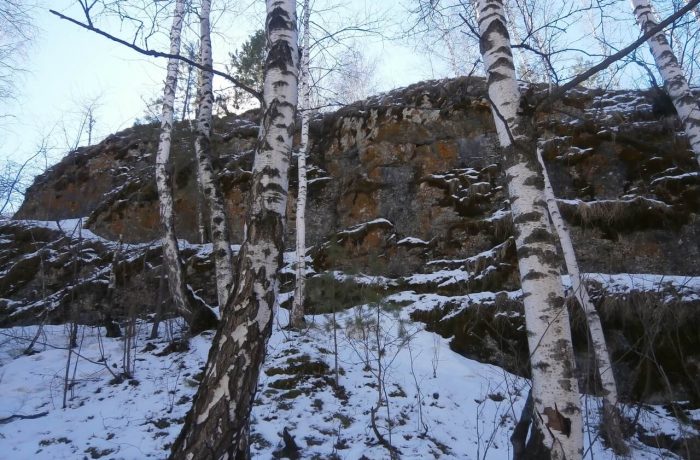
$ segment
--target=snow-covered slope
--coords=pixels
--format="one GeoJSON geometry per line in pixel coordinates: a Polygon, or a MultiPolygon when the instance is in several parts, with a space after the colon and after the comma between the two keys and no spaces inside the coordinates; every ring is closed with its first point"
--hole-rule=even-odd
{"type": "MultiPolygon", "coordinates": [[[[428,307],[434,296],[403,292],[386,298],[381,308],[372,303],[338,313],[335,341],[332,314],[307,316],[308,327],[302,334],[285,331],[287,311],[279,309],[252,417],[252,457],[264,459],[282,456],[284,428],[294,437],[302,458],[389,459],[391,449],[406,459],[448,458],[453,459],[485,458],[506,459],[511,457],[510,432],[522,409],[528,390],[528,381],[495,367],[469,360],[451,351],[447,340],[424,330],[422,325],[411,322],[408,315],[414,308],[428,307]],[[338,347],[339,386],[334,385],[335,342],[338,347]],[[382,404],[378,402],[381,376],[382,404]],[[377,432],[385,443],[378,442],[377,432]]],[[[132,351],[135,364],[133,379],[114,378],[122,372],[124,340],[101,337],[97,328],[79,327],[78,346],[67,371],[72,384],[68,389],[66,407],[62,407],[67,358],[67,329],[63,326],[46,326],[39,336],[35,355],[22,354],[36,333],[36,326],[0,330],[0,457],[19,459],[97,458],[124,459],[165,458],[196,391],[197,378],[205,362],[211,338],[209,333],[190,339],[188,348],[167,353],[166,348],[181,326],[178,320],[170,320],[156,340],[146,340],[151,324],[138,322],[138,337],[132,351]]],[[[651,435],[665,432],[674,436],[694,430],[675,421],[661,407],[644,406],[639,420],[651,435]]],[[[587,413],[587,458],[612,458],[612,453],[604,448],[596,430],[598,399],[582,395],[587,413]]],[[[633,458],[659,458],[668,454],[633,441],[633,458]]]]}

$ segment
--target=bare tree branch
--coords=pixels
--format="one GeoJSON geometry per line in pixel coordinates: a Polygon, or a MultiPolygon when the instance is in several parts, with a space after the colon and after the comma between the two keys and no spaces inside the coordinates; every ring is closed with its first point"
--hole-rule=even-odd
{"type": "Polygon", "coordinates": [[[153,57],[161,58],[176,59],[186,63],[189,65],[204,71],[208,71],[229,81],[239,88],[247,92],[253,96],[263,105],[262,94],[250,87],[246,85],[234,77],[224,72],[214,69],[209,66],[204,66],[191,59],[181,55],[176,55],[142,48],[137,45],[128,42],[96,27],[90,22],[86,24],[63,14],[51,9],[49,11],[61,19],[65,20],[85,29],[96,33],[106,38],[129,48],[141,54],[153,57]]]}
{"type": "Polygon", "coordinates": [[[647,41],[651,37],[662,31],[666,27],[700,4],[700,0],[693,0],[688,2],[685,6],[649,30],[628,46],[613,54],[603,60],[556,89],[536,104],[536,108],[547,107],[562,97],[568,91],[608,67],[615,62],[625,57],[647,41]]]}

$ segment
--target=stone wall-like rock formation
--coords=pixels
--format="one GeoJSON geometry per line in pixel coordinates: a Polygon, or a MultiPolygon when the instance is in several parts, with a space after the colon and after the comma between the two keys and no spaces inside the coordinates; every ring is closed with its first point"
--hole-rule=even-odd
{"type": "MultiPolygon", "coordinates": [[[[465,258],[503,242],[508,235],[507,200],[502,186],[499,153],[496,146],[490,109],[484,97],[484,80],[466,78],[422,83],[315,117],[311,129],[308,245],[317,245],[334,233],[381,217],[390,221],[396,236],[371,234],[365,242],[348,249],[383,254],[394,244],[381,238],[415,238],[431,243],[419,251],[390,250],[424,254],[424,258],[408,257],[409,262],[385,269],[400,274],[415,271],[431,258],[465,258]]],[[[574,238],[584,271],[700,274],[697,212],[700,207],[700,178],[685,141],[665,120],[655,120],[650,96],[640,92],[577,90],[538,121],[545,136],[551,139],[544,148],[549,171],[564,211],[573,226],[574,238]]],[[[151,124],[124,130],[95,146],[80,148],[37,179],[15,219],[49,220],[84,217],[94,233],[116,241],[121,234],[129,243],[155,240],[160,233],[152,160],[158,131],[151,124]]],[[[217,120],[214,142],[235,240],[240,243],[245,213],[245,199],[256,133],[254,112],[245,117],[217,120]]],[[[190,128],[182,124],[174,148],[174,181],[178,235],[196,242],[196,181],[190,128]]],[[[293,169],[288,231],[291,248],[293,239],[295,173],[293,169]]]]}
{"type": "MultiPolygon", "coordinates": [[[[364,301],[369,293],[410,292],[447,298],[415,317],[451,339],[455,351],[518,371],[524,337],[516,292],[519,287],[509,209],[491,114],[482,78],[462,78],[420,83],[316,116],[312,121],[307,232],[309,252],[318,276],[309,280],[308,308],[320,312],[332,302],[345,307],[364,301]],[[474,310],[469,293],[510,291],[494,295],[474,310]],[[358,272],[372,276],[363,282],[345,274],[358,272]]],[[[137,302],[142,315],[155,311],[160,267],[158,206],[153,171],[158,128],[145,124],[114,134],[97,145],[78,149],[35,180],[14,220],[0,224],[0,325],[22,324],[65,321],[71,307],[80,304],[80,321],[99,324],[107,307],[119,319],[130,303],[137,302]],[[85,227],[100,237],[83,238],[27,220],[47,221],[84,218],[85,227]],[[105,290],[118,237],[129,243],[118,269],[118,295],[110,300],[105,290]]],[[[601,273],[646,273],[700,276],[700,173],[678,124],[654,117],[653,96],[643,92],[578,89],[537,120],[545,159],[563,214],[569,222],[582,271],[601,273]]],[[[646,311],[663,311],[669,328],[680,317],[683,336],[676,340],[669,329],[660,332],[659,354],[670,354],[683,342],[688,365],[672,366],[668,372],[688,399],[700,398],[690,375],[697,370],[699,338],[687,325],[696,323],[698,301],[688,297],[669,303],[666,291],[647,297],[608,292],[602,286],[596,296],[621,372],[631,378],[623,384],[627,395],[640,398],[669,391],[648,383],[661,381],[654,368],[641,357],[647,334],[646,311]]],[[[256,131],[256,112],[215,120],[213,146],[236,244],[241,242],[256,131]]],[[[198,242],[196,219],[197,208],[193,140],[188,124],[177,125],[173,144],[176,229],[180,238],[198,242]]],[[[209,248],[192,244],[184,249],[188,279],[196,294],[211,305],[216,302],[209,248]]],[[[293,249],[296,173],[292,167],[286,246],[293,249]]],[[[577,329],[580,366],[590,359],[585,349],[585,333],[577,329]]],[[[290,283],[292,270],[283,270],[283,282],[290,283]]]]}

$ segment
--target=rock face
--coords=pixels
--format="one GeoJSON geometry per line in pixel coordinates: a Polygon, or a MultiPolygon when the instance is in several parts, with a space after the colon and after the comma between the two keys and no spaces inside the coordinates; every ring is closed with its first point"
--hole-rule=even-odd
{"type": "MultiPolygon", "coordinates": [[[[482,78],[464,78],[420,83],[316,116],[311,127],[307,238],[316,271],[341,271],[380,275],[374,289],[384,294],[406,290],[455,298],[418,318],[453,339],[453,347],[462,353],[524,373],[514,365],[524,342],[517,297],[500,297],[484,303],[480,318],[453,314],[465,293],[511,291],[519,289],[510,217],[491,112],[482,78]],[[502,330],[503,346],[487,331],[502,330]]],[[[564,215],[569,222],[582,271],[604,273],[647,273],[700,276],[700,174],[684,137],[676,132],[681,126],[655,117],[652,93],[579,89],[572,92],[549,112],[537,115],[545,161],[564,215]]],[[[160,226],[153,169],[158,130],[150,124],[121,131],[95,146],[80,148],[34,181],[14,219],[45,221],[84,218],[85,227],[103,239],[85,240],[23,221],[0,224],[0,299],[0,324],[33,323],[51,298],[50,321],[61,321],[67,308],[81,298],[83,321],[101,322],[112,257],[119,237],[132,244],[119,265],[119,292],[158,292],[159,243],[160,226]],[[77,265],[61,254],[82,254],[77,265]]],[[[213,146],[236,244],[241,241],[257,126],[256,112],[215,121],[213,146]]],[[[176,227],[179,237],[197,243],[197,195],[192,134],[187,124],[177,125],[173,145],[176,227]]],[[[646,331],[624,315],[626,302],[606,295],[601,287],[600,308],[612,312],[605,320],[622,357],[646,331]]],[[[185,249],[189,280],[197,294],[209,303],[215,303],[211,260],[205,246],[185,249]]],[[[320,278],[310,281],[309,309],[321,308],[323,302],[343,296],[333,282],[320,278]]],[[[288,211],[288,248],[294,248],[295,186],[292,182],[288,211]]],[[[695,353],[688,367],[678,371],[686,395],[697,398],[687,376],[700,361],[695,353]]],[[[653,374],[642,374],[627,386],[631,395],[649,395],[658,388],[634,390],[653,374]]],[[[158,300],[154,294],[137,299],[144,312],[153,311],[158,300]]],[[[116,318],[123,314],[129,296],[109,302],[116,318]]],[[[697,317],[697,303],[681,302],[680,309],[691,318],[697,317]]],[[[689,331],[688,344],[700,344],[698,336],[689,331]]],[[[639,361],[623,364],[637,373],[639,361]]],[[[350,294],[348,304],[362,300],[360,295],[350,294]]],[[[360,285],[346,279],[343,290],[360,285]]],[[[582,347],[580,360],[588,359],[582,347]]]]}
{"type": "MultiPolygon", "coordinates": [[[[436,257],[451,258],[467,257],[503,242],[509,234],[508,205],[502,185],[499,154],[482,79],[461,79],[422,83],[315,117],[311,132],[308,245],[317,245],[334,233],[381,217],[393,223],[391,235],[370,234],[362,244],[354,243],[353,252],[372,250],[379,256],[407,236],[431,243],[418,251],[391,249],[395,252],[423,253],[427,258],[408,257],[409,264],[398,263],[382,268],[390,274],[412,273],[426,261],[436,257]],[[395,241],[382,241],[390,235],[395,241]]],[[[686,143],[666,121],[653,118],[652,96],[643,92],[574,91],[552,114],[542,114],[538,121],[546,139],[545,156],[558,198],[568,200],[561,205],[573,228],[574,238],[584,271],[700,274],[697,213],[700,208],[700,177],[686,143]]],[[[85,217],[89,230],[113,241],[122,235],[126,242],[145,242],[158,238],[160,230],[153,173],[153,156],[157,135],[154,125],[135,127],[111,136],[98,145],[79,149],[38,178],[14,219],[50,220],[85,217]]],[[[214,146],[236,243],[242,238],[245,203],[256,133],[255,112],[242,117],[216,121],[214,146]]],[[[181,238],[198,242],[196,222],[197,199],[191,130],[180,124],[173,154],[177,231],[181,238]]],[[[288,231],[292,248],[294,219],[294,186],[292,182],[288,231]]]]}

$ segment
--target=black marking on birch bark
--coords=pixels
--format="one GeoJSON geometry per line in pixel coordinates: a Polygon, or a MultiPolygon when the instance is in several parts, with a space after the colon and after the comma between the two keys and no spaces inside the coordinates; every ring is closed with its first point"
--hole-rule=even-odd
{"type": "Polygon", "coordinates": [[[536,228],[526,237],[525,237],[522,243],[528,245],[526,244],[539,243],[552,243],[553,245],[554,240],[552,235],[550,231],[545,228],[536,228]]]}
{"type": "Polygon", "coordinates": [[[544,408],[543,413],[548,419],[546,423],[547,428],[558,431],[565,435],[569,437],[571,433],[571,427],[572,423],[570,418],[565,417],[558,409],[556,404],[553,410],[550,406],[544,408]]]}
{"type": "Polygon", "coordinates": [[[533,270],[529,272],[524,276],[522,278],[523,281],[541,279],[546,277],[547,275],[543,273],[539,272],[533,270]]]}
{"type": "MultiPolygon", "coordinates": [[[[279,169],[275,167],[271,166],[265,166],[256,173],[258,177],[264,176],[270,178],[278,178],[282,177],[279,169]]],[[[280,186],[277,184],[270,184],[278,187],[280,186]]]]}
{"type": "Polygon", "coordinates": [[[268,13],[267,18],[267,28],[269,31],[278,30],[295,30],[295,24],[292,22],[288,13],[284,8],[278,6],[274,8],[268,13]]]}
{"type": "Polygon", "coordinates": [[[523,185],[533,187],[538,190],[544,190],[544,178],[538,175],[534,175],[529,177],[523,182],[523,185]]]}
{"type": "Polygon", "coordinates": [[[525,246],[517,249],[517,255],[519,259],[523,259],[535,255],[541,263],[554,265],[559,263],[559,257],[555,250],[551,249],[545,249],[537,247],[533,247],[525,246]]]}
{"type": "Polygon", "coordinates": [[[561,408],[561,412],[567,414],[572,414],[570,415],[576,414],[580,412],[580,409],[574,405],[570,402],[568,402],[566,406],[562,409],[561,408]]]}
{"type": "MultiPolygon", "coordinates": [[[[505,66],[511,69],[512,65],[512,53],[511,49],[509,45],[504,45],[499,47],[492,51],[500,56],[491,67],[496,67],[505,66]],[[502,55],[508,56],[511,59],[509,59],[502,55]]],[[[509,35],[508,34],[507,29],[502,21],[495,21],[491,24],[499,24],[502,26],[498,28],[504,31],[504,35],[501,35],[503,39],[510,43],[509,35]]]]}
{"type": "MultiPolygon", "coordinates": [[[[280,70],[283,74],[289,72],[288,67],[293,65],[293,58],[291,49],[285,41],[279,41],[272,45],[266,61],[266,69],[270,69],[274,68],[280,70]]],[[[272,84],[287,83],[282,80],[278,80],[272,84]]]]}
{"type": "MultiPolygon", "coordinates": [[[[493,68],[496,66],[492,67],[493,70],[490,69],[488,73],[488,83],[491,84],[502,81],[508,80],[511,78],[509,75],[501,73],[497,70],[499,68],[493,68]]],[[[501,58],[498,60],[506,60],[505,58],[501,58]]]]}
{"type": "Polygon", "coordinates": [[[533,206],[545,209],[547,208],[547,204],[545,200],[543,199],[538,199],[533,202],[533,206]]]}
{"type": "Polygon", "coordinates": [[[543,217],[543,213],[538,211],[531,211],[533,212],[522,213],[517,216],[513,219],[513,224],[519,224],[529,222],[539,222],[542,217],[543,217]]]}
{"type": "MultiPolygon", "coordinates": [[[[547,301],[550,307],[556,309],[561,309],[565,308],[565,300],[563,297],[559,296],[550,296],[547,301]]],[[[567,346],[565,341],[559,341],[561,342],[557,345],[560,347],[564,347],[562,349],[566,348],[566,346],[567,346]]]]}
{"type": "Polygon", "coordinates": [[[479,13],[480,18],[480,22],[484,21],[489,20],[490,17],[495,16],[501,18],[503,17],[501,13],[502,9],[502,2],[498,2],[492,1],[494,2],[488,2],[487,5],[482,8],[479,13]],[[490,13],[489,10],[494,10],[490,13]]]}

